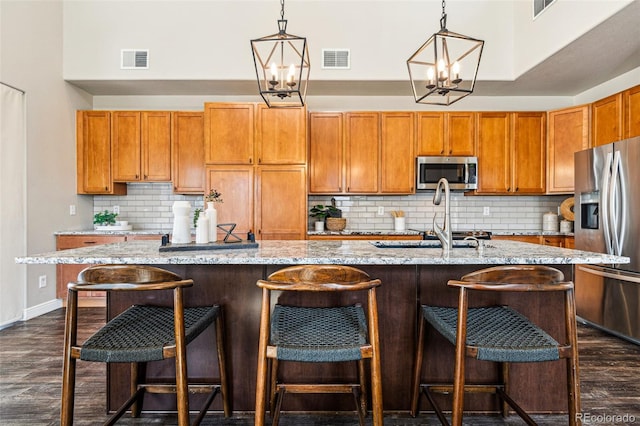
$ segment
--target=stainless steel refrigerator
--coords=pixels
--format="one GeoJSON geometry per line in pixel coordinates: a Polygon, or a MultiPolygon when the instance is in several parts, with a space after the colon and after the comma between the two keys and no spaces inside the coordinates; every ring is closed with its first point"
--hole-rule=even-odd
{"type": "Polygon", "coordinates": [[[577,313],[581,320],[640,345],[640,136],[575,153],[575,221],[574,225],[576,249],[626,256],[631,258],[631,264],[576,266],[574,277],[577,313]]]}

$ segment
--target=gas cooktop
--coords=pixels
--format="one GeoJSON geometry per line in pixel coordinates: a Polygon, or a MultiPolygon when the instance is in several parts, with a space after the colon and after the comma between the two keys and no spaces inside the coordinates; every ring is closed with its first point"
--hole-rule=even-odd
{"type": "MultiPolygon", "coordinates": [[[[467,237],[473,237],[477,239],[487,240],[491,239],[491,231],[478,231],[474,230],[472,231],[452,231],[452,238],[455,240],[462,240],[467,237]]],[[[424,231],[415,230],[420,232],[424,240],[436,240],[437,238],[436,234],[432,230],[424,231]]]]}

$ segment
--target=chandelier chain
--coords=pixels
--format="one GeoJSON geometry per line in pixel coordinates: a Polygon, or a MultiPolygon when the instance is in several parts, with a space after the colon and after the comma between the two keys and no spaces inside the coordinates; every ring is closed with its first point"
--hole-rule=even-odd
{"type": "Polygon", "coordinates": [[[446,24],[447,16],[445,10],[445,0],[442,0],[442,13],[440,21],[441,31],[446,31],[446,24]]]}
{"type": "MultiPolygon", "coordinates": [[[[285,1],[283,0],[281,0],[281,19],[284,20],[284,5],[285,1]]],[[[443,4],[444,4],[444,0],[443,0],[443,4]]]]}

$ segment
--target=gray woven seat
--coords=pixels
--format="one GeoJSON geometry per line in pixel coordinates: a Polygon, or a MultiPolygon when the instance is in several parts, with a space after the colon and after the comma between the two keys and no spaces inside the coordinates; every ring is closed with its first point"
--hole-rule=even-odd
{"type": "Polygon", "coordinates": [[[329,362],[352,361],[362,359],[361,348],[367,342],[367,329],[365,313],[361,306],[350,306],[323,308],[300,307],[276,305],[272,314],[271,333],[271,344],[277,348],[277,358],[281,360],[309,362],[329,362]]]}
{"type": "MultiPolygon", "coordinates": [[[[87,361],[106,362],[142,362],[163,360],[163,347],[175,345],[174,330],[174,315],[173,308],[167,307],[140,305],[130,307],[112,320],[85,342],[82,346],[80,359],[87,361]]],[[[219,311],[219,306],[184,308],[185,334],[185,341],[187,345],[217,318],[219,311]]]]}
{"type": "MultiPolygon", "coordinates": [[[[494,307],[468,308],[466,345],[478,348],[477,359],[498,362],[532,362],[559,360],[558,342],[543,330],[538,327],[521,314],[510,308],[503,306],[492,306],[494,307]]],[[[422,311],[425,319],[455,346],[458,308],[423,306],[422,311]]]]}

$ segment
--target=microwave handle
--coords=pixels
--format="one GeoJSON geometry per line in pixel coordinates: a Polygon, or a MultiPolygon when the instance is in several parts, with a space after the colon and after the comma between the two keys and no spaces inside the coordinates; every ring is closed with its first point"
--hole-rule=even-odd
{"type": "Polygon", "coordinates": [[[465,164],[464,166],[465,174],[464,182],[467,183],[469,182],[469,170],[470,166],[469,164],[465,164]]]}

